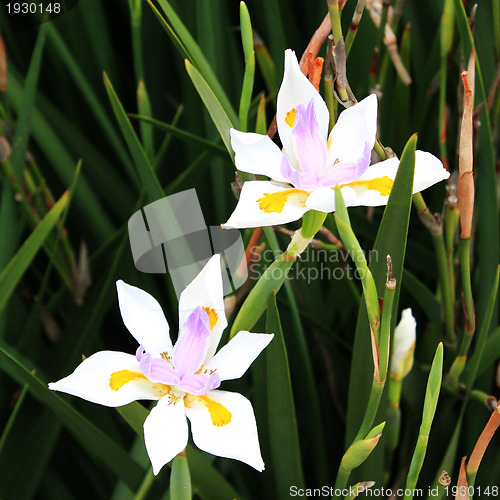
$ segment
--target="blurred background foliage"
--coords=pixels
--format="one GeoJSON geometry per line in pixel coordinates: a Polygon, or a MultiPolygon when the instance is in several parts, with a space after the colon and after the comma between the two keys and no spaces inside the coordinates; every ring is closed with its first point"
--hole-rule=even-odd
{"type": "MultiPolygon", "coordinates": [[[[50,393],[44,384],[70,373],[82,357],[103,349],[134,352],[136,345],[121,322],[114,283],[119,278],[151,292],[161,303],[174,333],[178,306],[168,276],[151,276],[135,270],[128,241],[127,220],[137,209],[162,196],[195,187],[208,226],[226,221],[236,203],[230,187],[235,170],[212,121],[186,71],[183,56],[147,3],[136,0],[81,0],[68,13],[38,27],[15,32],[5,5],[0,8],[0,28],[7,57],[7,80],[0,93],[1,170],[0,237],[0,497],[4,499],[169,498],[167,468],[152,482],[143,444],[126,423],[141,413],[132,412],[132,417],[70,397],[50,393]],[[150,186],[144,183],[145,162],[134,156],[120,128],[103,81],[104,71],[126,113],[145,115],[163,122],[163,127],[129,117],[154,172],[150,186]]],[[[464,13],[470,14],[473,2],[427,2],[407,1],[400,19],[393,21],[399,51],[413,82],[404,86],[391,63],[382,33],[365,10],[347,62],[347,77],[358,100],[375,90],[380,94],[379,140],[399,155],[411,134],[419,132],[418,147],[445,158],[451,172],[457,169],[457,141],[462,98],[461,74],[472,48],[464,13]],[[443,113],[446,117],[445,134],[440,133],[443,113]]],[[[444,384],[419,485],[427,491],[445,467],[455,483],[461,456],[469,455],[490,414],[481,400],[487,395],[500,397],[498,306],[493,299],[499,254],[497,130],[500,102],[497,90],[500,49],[499,1],[479,1],[472,28],[478,64],[476,75],[476,207],[472,245],[472,283],[483,356],[474,341],[471,352],[479,364],[475,382],[468,363],[462,382],[473,380],[475,392],[462,412],[466,388],[444,384]]],[[[355,375],[371,377],[371,366],[350,366],[362,287],[355,279],[305,280],[297,277],[276,297],[288,356],[299,436],[301,468],[308,487],[331,486],[357,416],[347,398],[363,400],[364,392],[356,393],[355,375]]],[[[412,306],[418,324],[415,366],[403,386],[401,442],[394,457],[386,459],[383,437],[373,455],[356,473],[355,480],[374,480],[380,485],[403,487],[420,423],[426,380],[437,343],[445,337],[432,236],[412,211],[399,309],[412,306]]],[[[188,455],[195,493],[201,498],[288,498],[287,486],[300,480],[281,467],[280,453],[270,435],[280,425],[268,410],[264,356],[244,380],[224,385],[244,392],[254,403],[266,470],[261,476],[242,463],[199,454],[188,455]]],[[[324,1],[253,0],[247,3],[256,37],[267,51],[268,74],[258,63],[248,129],[254,131],[258,100],[265,94],[267,124],[273,119],[285,48],[293,48],[300,56],[328,10],[324,1]]],[[[183,35],[166,5],[173,9],[201,49],[233,108],[238,109],[244,70],[239,24],[239,2],[226,0],[169,1],[153,4],[181,39],[183,35]]],[[[372,249],[384,208],[350,210],[353,227],[365,251],[372,249]]],[[[475,485],[498,485],[498,435],[488,448],[475,485]]],[[[345,253],[330,251],[321,262],[299,261],[297,267],[354,270],[345,253]]],[[[464,321],[458,265],[451,256],[457,283],[453,311],[457,336],[462,335],[464,321]]],[[[442,213],[445,188],[443,183],[423,193],[431,212],[442,213]]],[[[347,34],[356,2],[348,0],[342,12],[342,33],[347,34]]],[[[456,356],[456,346],[445,346],[445,374],[456,356]]],[[[451,230],[451,252],[456,252],[456,238],[451,230]]],[[[277,234],[282,250],[288,238],[277,234]]],[[[263,318],[254,331],[267,328],[263,318]]],[[[247,243],[252,231],[242,232],[247,243]]]]}

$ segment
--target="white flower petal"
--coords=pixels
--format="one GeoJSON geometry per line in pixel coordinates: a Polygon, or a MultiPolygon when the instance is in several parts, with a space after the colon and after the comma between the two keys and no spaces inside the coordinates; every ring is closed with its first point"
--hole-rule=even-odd
{"type": "Polygon", "coordinates": [[[299,219],[307,211],[306,202],[308,195],[306,191],[296,189],[284,184],[267,181],[246,181],[243,186],[238,203],[233,213],[230,218],[224,225],[224,227],[231,228],[239,228],[268,226],[291,222],[299,219]],[[274,196],[267,196],[275,194],[274,196]]]}
{"type": "Polygon", "coordinates": [[[184,403],[182,398],[174,404],[170,402],[169,397],[163,397],[151,411],[144,423],[144,436],[147,452],[151,462],[154,474],[157,475],[163,466],[172,460],[179,453],[185,449],[188,441],[188,427],[184,409],[184,403]]]}
{"type": "Polygon", "coordinates": [[[198,307],[204,308],[208,313],[211,326],[211,343],[206,356],[205,361],[212,357],[216,349],[223,331],[227,325],[227,320],[225,314],[223,295],[223,286],[221,272],[221,262],[220,255],[215,254],[208,262],[197,276],[186,288],[180,295],[179,304],[179,326],[182,327],[191,313],[198,307]]]}
{"type": "Polygon", "coordinates": [[[321,187],[312,192],[309,196],[306,202],[306,207],[311,209],[326,213],[335,211],[335,193],[334,189],[326,187],[321,187]]]}
{"type": "Polygon", "coordinates": [[[325,140],[328,134],[329,114],[327,107],[322,97],[313,85],[301,71],[294,51],[289,49],[285,51],[285,64],[284,75],[277,99],[277,111],[276,116],[279,135],[285,151],[289,156],[292,165],[297,166],[297,160],[294,152],[292,134],[293,120],[287,119],[288,112],[293,112],[297,106],[301,104],[305,106],[312,100],[314,101],[314,106],[316,117],[321,135],[325,140]]]}
{"type": "Polygon", "coordinates": [[[186,414],[191,423],[191,428],[194,442],[198,448],[214,455],[239,460],[251,466],[261,472],[264,468],[264,463],[261,456],[255,418],[251,403],[241,394],[215,390],[209,392],[206,396],[192,397],[190,401],[186,406],[186,414]]]}
{"type": "Polygon", "coordinates": [[[251,364],[259,355],[266,346],[267,346],[274,336],[273,334],[261,334],[251,333],[247,331],[241,331],[216,353],[216,355],[209,361],[205,368],[208,371],[216,369],[221,381],[226,380],[238,379],[245,373],[251,364]]]}
{"type": "Polygon", "coordinates": [[[377,99],[375,94],[371,94],[360,102],[346,109],[340,113],[338,120],[330,133],[328,141],[329,146],[328,161],[328,165],[332,165],[337,159],[343,162],[350,163],[348,162],[356,163],[363,155],[365,148],[365,144],[368,143],[370,151],[373,149],[375,143],[377,124],[377,99]]]}
{"type": "Polygon", "coordinates": [[[251,133],[247,133],[231,129],[231,144],[235,153],[235,163],[237,168],[242,171],[255,174],[265,175],[276,181],[287,182],[287,179],[282,176],[280,172],[282,153],[278,146],[266,135],[251,133]]]}
{"type": "MultiPolygon", "coordinates": [[[[306,204],[307,208],[325,212],[333,212],[336,210],[335,201],[335,189],[323,187],[312,192],[307,200],[306,204]]],[[[348,186],[344,186],[341,190],[343,199],[346,206],[351,206],[357,200],[357,193],[348,186]]]]}
{"type": "MultiPolygon", "coordinates": [[[[346,184],[356,191],[358,196],[352,204],[354,206],[374,206],[385,205],[389,197],[391,186],[396,176],[400,161],[395,157],[389,159],[370,166],[358,180],[348,184],[346,184]]],[[[413,194],[425,189],[442,180],[447,179],[450,175],[443,166],[440,160],[430,153],[417,150],[415,160],[415,168],[413,188],[413,194]]]]}
{"type": "Polygon", "coordinates": [[[395,327],[392,353],[391,366],[391,373],[394,375],[403,372],[403,368],[401,364],[410,351],[414,348],[416,340],[416,321],[412,314],[411,308],[408,308],[404,310],[403,309],[400,323],[395,327]]]}
{"type": "Polygon", "coordinates": [[[435,156],[428,152],[417,150],[416,153],[415,168],[413,188],[413,193],[419,192],[441,181],[449,178],[450,174],[444,167],[441,161],[435,156]]]}
{"type": "Polygon", "coordinates": [[[127,284],[121,280],[116,282],[120,310],[124,324],[140,345],[144,347],[146,351],[153,355],[158,355],[163,352],[172,352],[172,344],[169,335],[169,326],[159,303],[148,293],[136,287],[127,284]]]}
{"type": "Polygon", "coordinates": [[[135,356],[121,352],[109,351],[101,351],[85,359],[75,370],[72,374],[56,382],[48,384],[49,389],[67,393],[79,397],[88,401],[106,406],[115,407],[124,405],[134,401],[143,399],[154,400],[159,399],[162,394],[162,386],[151,382],[144,377],[135,356]]]}

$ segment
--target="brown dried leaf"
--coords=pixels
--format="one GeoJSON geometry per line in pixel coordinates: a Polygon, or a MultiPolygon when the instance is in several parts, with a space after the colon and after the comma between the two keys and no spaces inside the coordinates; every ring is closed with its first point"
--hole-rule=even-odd
{"type": "Polygon", "coordinates": [[[464,86],[464,97],[463,114],[460,133],[459,164],[458,200],[461,222],[461,238],[470,238],[473,214],[474,199],[473,158],[473,130],[474,96],[473,92],[474,88],[474,52],[473,50],[469,63],[470,75],[467,71],[462,73],[462,79],[464,86]]]}
{"type": "Polygon", "coordinates": [[[463,457],[461,463],[457,485],[457,490],[455,498],[457,500],[470,500],[470,497],[468,493],[468,483],[467,479],[465,463],[466,457],[463,457]]]}

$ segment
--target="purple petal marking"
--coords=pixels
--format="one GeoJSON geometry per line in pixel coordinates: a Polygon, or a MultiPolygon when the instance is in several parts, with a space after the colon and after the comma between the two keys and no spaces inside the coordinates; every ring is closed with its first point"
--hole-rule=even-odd
{"type": "MultiPolygon", "coordinates": [[[[326,167],[327,153],[327,148],[325,138],[320,134],[315,112],[314,107],[314,102],[312,99],[305,108],[304,104],[296,106],[296,115],[295,122],[292,133],[294,148],[302,174],[302,180],[304,184],[314,184],[318,187],[318,182],[326,167]]],[[[306,187],[315,187],[311,185],[306,187]]]]}
{"type": "Polygon", "coordinates": [[[219,387],[221,382],[218,373],[216,372],[210,375],[206,374],[196,374],[183,377],[177,387],[181,390],[187,393],[198,396],[206,394],[206,393],[219,387]]]}
{"type": "Polygon", "coordinates": [[[206,311],[201,307],[197,307],[189,316],[179,333],[179,337],[173,349],[173,363],[177,372],[182,379],[184,376],[194,374],[201,366],[205,358],[210,345],[211,333],[208,315],[206,311]]]}
{"type": "Polygon", "coordinates": [[[371,149],[369,143],[365,142],[364,150],[362,155],[357,162],[356,167],[355,179],[357,179],[367,170],[370,165],[371,161],[371,149]]]}
{"type": "Polygon", "coordinates": [[[168,385],[177,385],[180,380],[180,376],[175,370],[169,362],[163,359],[159,358],[152,359],[150,353],[146,353],[142,355],[140,362],[140,368],[143,373],[150,381],[162,383],[168,385]]]}
{"type": "Polygon", "coordinates": [[[321,187],[334,187],[338,184],[343,184],[351,182],[356,180],[356,165],[353,163],[340,163],[329,168],[325,174],[321,177],[320,182],[321,187]]]}

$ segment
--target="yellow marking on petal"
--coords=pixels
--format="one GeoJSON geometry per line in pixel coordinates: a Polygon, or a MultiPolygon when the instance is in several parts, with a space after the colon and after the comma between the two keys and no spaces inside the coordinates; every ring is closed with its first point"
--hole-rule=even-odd
{"type": "Polygon", "coordinates": [[[212,422],[214,426],[221,427],[230,423],[232,418],[232,415],[228,409],[220,403],[211,398],[207,396],[199,396],[198,398],[207,408],[211,417],[212,422]]]}
{"type": "Polygon", "coordinates": [[[295,189],[290,189],[285,191],[280,191],[273,193],[263,193],[263,197],[257,200],[260,210],[266,213],[276,212],[277,213],[281,213],[290,196],[296,196],[302,207],[305,207],[305,203],[309,195],[306,191],[295,189]]]}
{"type": "Polygon", "coordinates": [[[112,391],[117,391],[126,384],[131,381],[138,380],[142,379],[147,380],[145,376],[141,373],[128,370],[120,370],[111,374],[109,381],[109,385],[112,391]]]}
{"type": "Polygon", "coordinates": [[[209,318],[210,328],[212,331],[218,320],[218,316],[216,311],[212,308],[207,306],[202,308],[207,312],[209,318]]]}
{"type": "Polygon", "coordinates": [[[344,184],[340,185],[341,188],[347,186],[348,186],[354,189],[369,190],[378,191],[381,196],[389,196],[393,185],[393,180],[387,176],[383,176],[383,177],[366,180],[359,180],[344,184]]]}
{"type": "Polygon", "coordinates": [[[288,112],[285,118],[285,123],[292,129],[296,118],[296,109],[294,108],[289,111],[288,112]]]}
{"type": "Polygon", "coordinates": [[[334,139],[330,136],[329,135],[327,142],[327,149],[329,150],[332,144],[333,140],[334,139]]]}

